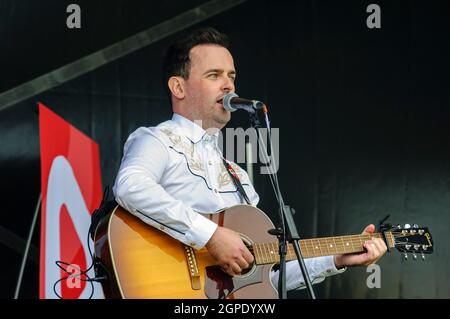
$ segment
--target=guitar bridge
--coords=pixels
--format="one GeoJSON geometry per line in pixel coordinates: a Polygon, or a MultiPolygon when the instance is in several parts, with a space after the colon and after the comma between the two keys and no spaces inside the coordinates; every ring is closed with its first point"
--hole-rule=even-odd
{"type": "Polygon", "coordinates": [[[200,290],[201,288],[200,277],[197,264],[194,250],[191,246],[183,245],[189,273],[191,281],[191,286],[193,290],[200,290]]]}

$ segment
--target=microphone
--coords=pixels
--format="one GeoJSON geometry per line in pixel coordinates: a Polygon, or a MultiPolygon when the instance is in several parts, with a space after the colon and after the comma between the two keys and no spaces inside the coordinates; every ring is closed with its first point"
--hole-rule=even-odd
{"type": "Polygon", "coordinates": [[[266,106],[262,102],[254,100],[250,100],[238,97],[238,95],[234,93],[227,93],[223,98],[223,105],[224,109],[233,112],[237,110],[244,110],[251,113],[255,113],[256,111],[264,108],[266,106]]]}

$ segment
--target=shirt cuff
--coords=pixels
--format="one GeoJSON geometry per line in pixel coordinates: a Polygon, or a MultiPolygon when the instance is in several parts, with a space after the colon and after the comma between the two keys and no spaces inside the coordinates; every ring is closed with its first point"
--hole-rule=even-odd
{"type": "Polygon", "coordinates": [[[334,261],[334,256],[326,256],[324,262],[325,271],[324,274],[326,276],[331,276],[337,274],[343,273],[347,268],[348,267],[340,268],[342,269],[337,269],[334,261]]]}
{"type": "Polygon", "coordinates": [[[192,222],[191,227],[185,234],[186,239],[185,243],[192,247],[196,249],[200,249],[204,247],[217,229],[218,225],[206,217],[200,214],[195,212],[197,215],[194,221],[192,222]]]}

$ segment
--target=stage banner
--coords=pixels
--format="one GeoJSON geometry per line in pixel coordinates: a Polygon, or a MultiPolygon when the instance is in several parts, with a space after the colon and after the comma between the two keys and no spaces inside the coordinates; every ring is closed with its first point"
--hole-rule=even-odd
{"type": "MultiPolygon", "coordinates": [[[[40,147],[41,163],[41,189],[42,193],[40,259],[40,283],[39,294],[40,298],[89,298],[93,292],[92,298],[104,298],[100,283],[93,283],[84,281],[88,278],[81,273],[86,270],[92,265],[92,260],[88,247],[88,241],[93,254],[93,243],[88,235],[88,231],[91,221],[91,213],[99,206],[102,196],[102,188],[98,145],[94,141],[39,102],[40,147]],[[69,272],[69,274],[58,267],[57,262],[69,272]]],[[[93,267],[86,274],[91,278],[95,278],[93,267]]]]}

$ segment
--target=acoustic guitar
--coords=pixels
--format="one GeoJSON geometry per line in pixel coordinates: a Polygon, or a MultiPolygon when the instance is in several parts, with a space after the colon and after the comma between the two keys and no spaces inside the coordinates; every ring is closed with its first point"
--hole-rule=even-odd
{"type": "MultiPolygon", "coordinates": [[[[107,298],[131,298],[135,299],[152,298],[176,298],[189,299],[212,298],[216,299],[231,298],[261,298],[266,299],[277,298],[278,294],[269,277],[269,273],[274,265],[279,262],[278,243],[275,237],[266,231],[275,228],[268,216],[257,208],[247,205],[236,205],[221,213],[208,215],[211,220],[224,227],[230,228],[238,233],[253,255],[255,260],[252,266],[240,275],[232,277],[223,272],[214,259],[205,248],[197,250],[174,239],[160,230],[145,223],[135,216],[118,206],[99,223],[94,236],[96,258],[102,262],[96,266],[96,271],[105,273],[108,279],[102,282],[104,293],[107,298]]],[[[405,227],[396,226],[370,235],[353,235],[299,240],[300,249],[304,258],[363,252],[363,243],[371,237],[384,238],[388,248],[395,248],[404,253],[412,253],[415,260],[417,254],[427,254],[433,252],[433,243],[429,228],[405,225],[405,227]]],[[[286,260],[295,260],[296,256],[293,246],[289,244],[286,260]]]]}

